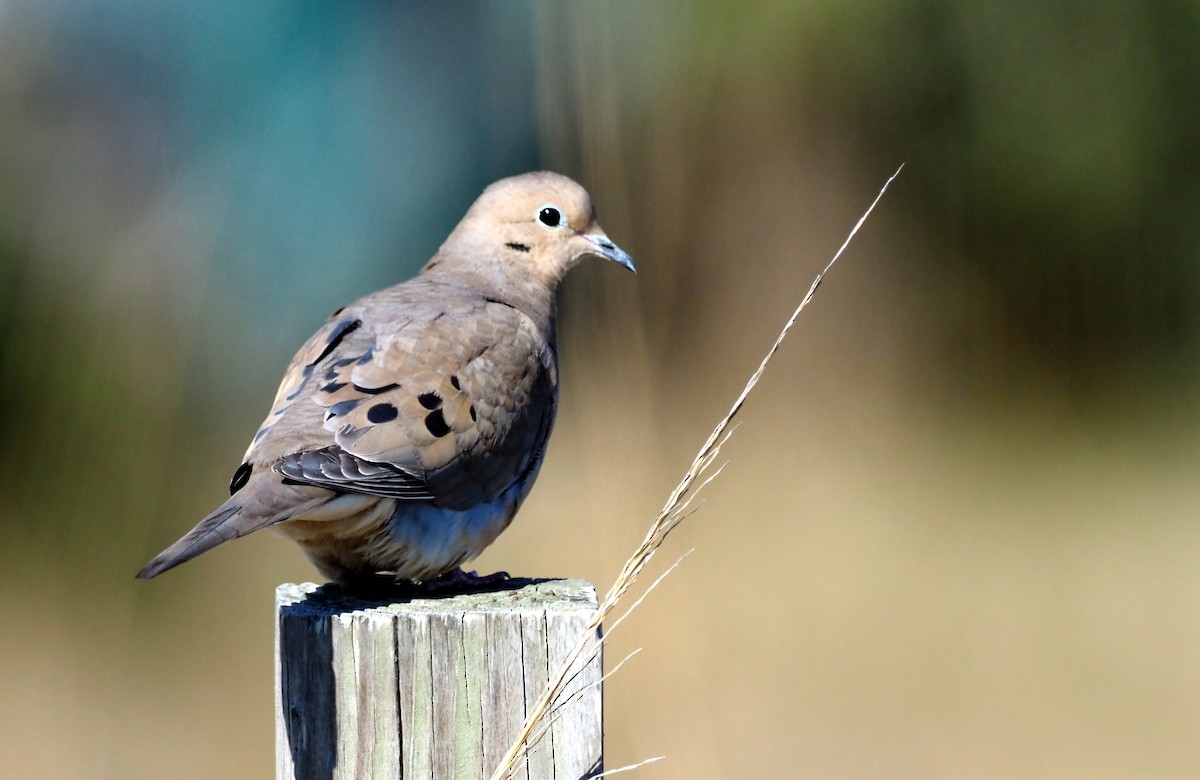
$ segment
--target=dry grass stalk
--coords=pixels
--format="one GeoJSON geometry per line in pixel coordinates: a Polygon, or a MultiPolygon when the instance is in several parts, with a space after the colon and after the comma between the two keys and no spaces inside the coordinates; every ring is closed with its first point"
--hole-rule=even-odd
{"type": "MultiPolygon", "coordinates": [[[[727,413],[713,430],[651,525],[645,538],[628,560],[600,604],[595,617],[582,633],[580,640],[536,702],[516,740],[491,776],[491,780],[503,780],[509,778],[538,737],[546,733],[544,728],[533,735],[540,721],[552,712],[552,705],[566,687],[599,649],[593,636],[632,585],[669,534],[681,521],[697,509],[691,505],[698,492],[720,473],[722,466],[708,474],[722,447],[734,430],[730,426],[801,313],[811,300],[824,277],[840,257],[902,169],[902,164],[885,182],[873,201],[853,227],[840,247],[822,271],[817,275],[803,299],[793,313],[727,413]]],[[[602,643],[625,617],[682,561],[682,556],[647,588],[646,592],[610,627],[602,643]]],[[[659,759],[653,758],[606,774],[638,767],[659,759]]]]}

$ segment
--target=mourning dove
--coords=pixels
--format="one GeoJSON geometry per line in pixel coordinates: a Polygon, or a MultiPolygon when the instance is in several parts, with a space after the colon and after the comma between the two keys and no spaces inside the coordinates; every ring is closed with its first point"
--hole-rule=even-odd
{"type": "Polygon", "coordinates": [[[536,479],[554,421],[557,401],[556,289],[566,273],[585,256],[604,257],[636,272],[633,260],[601,231],[589,194],[576,182],[555,173],[536,172],[501,180],[486,188],[429,262],[410,280],[367,296],[335,312],[297,353],[284,375],[271,410],[232,477],[231,498],[153,560],[136,576],[149,579],[233,538],[270,526],[298,542],[324,576],[346,584],[385,573],[399,581],[426,582],[454,572],[488,546],[509,524],[536,479]]]}

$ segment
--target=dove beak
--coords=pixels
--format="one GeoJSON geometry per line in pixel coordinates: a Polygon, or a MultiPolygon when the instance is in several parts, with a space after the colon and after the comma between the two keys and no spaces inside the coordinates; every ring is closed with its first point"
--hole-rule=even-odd
{"type": "Polygon", "coordinates": [[[596,248],[595,254],[603,258],[613,261],[635,273],[637,269],[630,255],[623,250],[602,233],[586,234],[582,236],[596,248]]]}

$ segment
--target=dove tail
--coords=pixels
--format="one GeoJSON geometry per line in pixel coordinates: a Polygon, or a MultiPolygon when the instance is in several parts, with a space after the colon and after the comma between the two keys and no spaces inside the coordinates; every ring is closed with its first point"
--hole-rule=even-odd
{"type": "Polygon", "coordinates": [[[189,532],[153,559],[135,577],[139,579],[149,579],[192,559],[222,543],[245,534],[259,526],[236,521],[238,514],[243,508],[240,504],[227,503],[203,519],[189,532]]]}

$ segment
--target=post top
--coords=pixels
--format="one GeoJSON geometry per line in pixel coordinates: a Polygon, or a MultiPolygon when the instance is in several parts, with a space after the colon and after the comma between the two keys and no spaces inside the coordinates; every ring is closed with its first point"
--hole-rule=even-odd
{"type": "Polygon", "coordinates": [[[336,584],[288,583],[279,585],[276,590],[276,609],[313,616],[330,616],[357,613],[393,614],[419,612],[423,613],[460,614],[467,612],[570,611],[596,611],[598,604],[595,588],[590,582],[577,579],[515,579],[499,589],[437,597],[379,596],[350,594],[336,584]]]}

